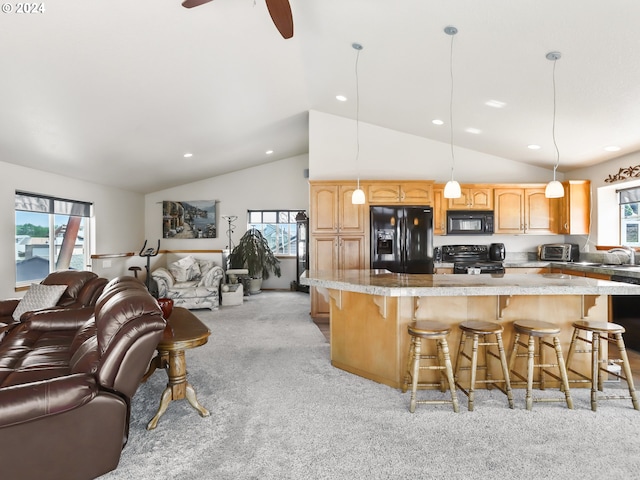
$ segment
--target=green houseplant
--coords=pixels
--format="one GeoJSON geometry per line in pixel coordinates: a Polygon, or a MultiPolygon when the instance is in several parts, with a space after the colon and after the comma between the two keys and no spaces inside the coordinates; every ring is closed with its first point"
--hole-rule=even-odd
{"type": "Polygon", "coordinates": [[[260,231],[255,228],[250,228],[240,239],[238,243],[233,249],[229,257],[229,262],[230,268],[237,269],[247,268],[249,276],[253,279],[260,280],[256,286],[250,289],[250,293],[255,293],[260,290],[261,280],[269,278],[272,271],[277,277],[281,277],[280,261],[275,256],[271,250],[267,241],[260,231]]]}

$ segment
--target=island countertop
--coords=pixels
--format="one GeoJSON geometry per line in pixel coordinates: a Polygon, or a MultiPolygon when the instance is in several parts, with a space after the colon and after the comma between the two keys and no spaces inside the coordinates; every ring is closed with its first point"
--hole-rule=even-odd
{"type": "Polygon", "coordinates": [[[466,275],[408,274],[393,273],[385,270],[337,270],[333,271],[306,271],[300,278],[301,284],[315,287],[390,297],[447,296],[548,295],[640,295],[640,285],[630,284],[555,273],[533,274],[488,274],[466,275]]]}

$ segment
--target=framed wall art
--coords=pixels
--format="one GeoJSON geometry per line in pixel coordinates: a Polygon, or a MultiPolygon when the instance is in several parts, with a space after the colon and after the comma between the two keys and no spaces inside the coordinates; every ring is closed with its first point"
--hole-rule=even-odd
{"type": "Polygon", "coordinates": [[[204,238],[217,238],[217,216],[216,207],[218,202],[215,200],[198,200],[194,201],[163,201],[163,238],[187,239],[204,238]]]}

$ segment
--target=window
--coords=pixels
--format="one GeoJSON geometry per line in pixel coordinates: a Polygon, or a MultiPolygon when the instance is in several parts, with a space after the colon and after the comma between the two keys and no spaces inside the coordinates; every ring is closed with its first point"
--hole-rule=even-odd
{"type": "Polygon", "coordinates": [[[620,217],[620,245],[640,246],[639,230],[640,220],[640,188],[636,187],[617,191],[619,195],[620,217]]]}
{"type": "Polygon", "coordinates": [[[51,272],[64,269],[85,270],[89,262],[89,219],[91,211],[91,204],[87,203],[17,191],[15,195],[15,249],[16,283],[22,285],[42,280],[51,272]]]}
{"type": "Polygon", "coordinates": [[[260,231],[267,240],[271,249],[276,255],[291,256],[296,256],[296,231],[297,225],[295,219],[300,210],[291,211],[289,210],[250,210],[248,213],[248,228],[254,227],[260,231]]]}

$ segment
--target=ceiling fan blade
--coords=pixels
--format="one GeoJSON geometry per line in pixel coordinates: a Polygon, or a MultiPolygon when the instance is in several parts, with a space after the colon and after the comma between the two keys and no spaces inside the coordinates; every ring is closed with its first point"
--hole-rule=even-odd
{"type": "Polygon", "coordinates": [[[276,27],[285,40],[293,36],[293,20],[290,5],[288,0],[266,0],[266,4],[272,19],[276,27]]]}
{"type": "Polygon", "coordinates": [[[182,6],[186,8],[191,8],[202,5],[208,3],[213,0],[186,0],[182,2],[182,6]]]}

